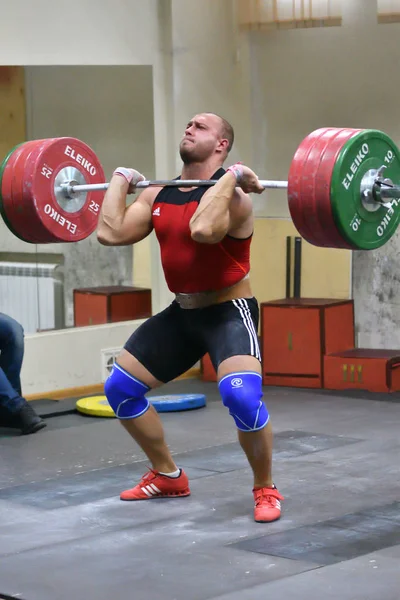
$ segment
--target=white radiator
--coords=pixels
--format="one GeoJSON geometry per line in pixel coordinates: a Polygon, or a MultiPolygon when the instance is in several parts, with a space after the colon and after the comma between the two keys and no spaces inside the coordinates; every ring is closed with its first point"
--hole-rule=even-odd
{"type": "Polygon", "coordinates": [[[64,327],[64,284],[63,267],[58,264],[15,262],[1,261],[0,266],[0,311],[14,318],[24,327],[25,333],[34,333],[40,330],[59,329],[64,327]]]}

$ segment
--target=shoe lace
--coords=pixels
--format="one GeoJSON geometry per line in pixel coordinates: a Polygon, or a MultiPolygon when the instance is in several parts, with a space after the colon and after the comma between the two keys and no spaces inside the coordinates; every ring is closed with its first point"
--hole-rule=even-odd
{"type": "Polygon", "coordinates": [[[283,500],[283,498],[275,488],[262,488],[257,490],[256,489],[255,501],[255,505],[258,506],[261,504],[266,504],[275,509],[277,500],[283,500]]]}
{"type": "Polygon", "coordinates": [[[153,480],[157,477],[158,473],[154,470],[150,468],[149,468],[148,472],[145,473],[142,477],[140,481],[140,485],[144,483],[148,483],[148,482],[153,480]]]}

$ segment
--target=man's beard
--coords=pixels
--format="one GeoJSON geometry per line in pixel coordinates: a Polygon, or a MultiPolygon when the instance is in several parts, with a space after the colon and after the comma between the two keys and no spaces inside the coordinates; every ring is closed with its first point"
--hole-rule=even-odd
{"type": "Polygon", "coordinates": [[[191,152],[189,148],[187,148],[184,146],[180,146],[180,155],[182,162],[186,165],[191,164],[198,161],[197,156],[196,158],[196,153],[191,152]]]}
{"type": "Polygon", "coordinates": [[[200,163],[207,159],[209,155],[208,148],[195,146],[194,147],[193,143],[184,143],[184,141],[180,143],[179,149],[180,157],[185,165],[188,165],[196,163],[200,163]]]}

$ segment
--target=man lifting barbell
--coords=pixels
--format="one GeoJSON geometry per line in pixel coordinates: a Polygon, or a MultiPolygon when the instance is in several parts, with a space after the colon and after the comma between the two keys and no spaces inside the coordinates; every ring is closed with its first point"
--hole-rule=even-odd
{"type": "Polygon", "coordinates": [[[400,187],[392,182],[400,178],[400,152],[390,138],[381,131],[343,128],[321,128],[308,135],[300,144],[290,165],[288,181],[260,181],[248,167],[235,165],[226,171],[221,167],[233,142],[233,133],[229,125],[218,116],[208,113],[198,116],[189,123],[180,147],[183,164],[182,177],[172,181],[147,181],[133,169],[118,168],[110,183],[105,183],[102,166],[91,148],[73,137],[25,142],[12,149],[0,166],[0,207],[5,223],[19,238],[32,243],[74,242],[85,238],[98,228],[98,239],[105,244],[118,245],[134,243],[145,237],[154,227],[161,246],[161,256],[168,285],[176,294],[176,300],[166,310],[148,320],[128,341],[106,385],[106,393],[117,415],[151,460],[153,468],[136,487],[121,494],[122,499],[143,499],[162,495],[179,496],[190,494],[186,475],[176,467],[165,444],[161,423],[144,396],[147,391],[179,375],[208,351],[218,372],[219,388],[223,401],[236,423],[240,442],[254,471],[255,519],[268,522],[279,518],[281,497],[272,482],[271,469],[272,434],[267,410],[262,400],[259,352],[257,340],[258,306],[252,295],[248,278],[250,245],[253,219],[248,192],[260,193],[264,188],[287,188],[290,213],[295,227],[307,242],[322,247],[371,250],[382,246],[395,234],[400,218],[400,187]],[[125,210],[126,194],[148,187],[135,203],[125,210]]]}
{"type": "Polygon", "coordinates": [[[249,167],[235,165],[225,171],[222,167],[232,146],[234,134],[231,126],[222,117],[208,113],[195,116],[187,126],[179,148],[183,164],[181,179],[214,179],[218,181],[212,188],[198,187],[183,190],[178,187],[148,188],[126,209],[126,194],[136,192],[136,184],[145,178],[133,169],[119,168],[114,173],[102,204],[97,231],[98,240],[104,245],[123,245],[138,243],[154,229],[160,244],[162,263],[168,287],[177,297],[165,310],[147,320],[132,334],[118,358],[105,385],[106,396],[117,417],[146,454],[153,467],[134,488],[122,492],[121,499],[126,500],[188,496],[190,492],[187,474],[174,462],[166,442],[160,417],[145,395],[148,391],[174,379],[192,367],[207,352],[217,372],[219,391],[223,402],[235,422],[239,440],[254,474],[254,519],[259,522],[273,521],[280,518],[282,497],[274,485],[272,477],[272,429],[269,415],[263,399],[260,353],[257,335],[259,312],[258,304],[252,293],[248,275],[250,268],[250,246],[253,233],[253,210],[249,192],[260,193],[265,190],[249,167]]]}

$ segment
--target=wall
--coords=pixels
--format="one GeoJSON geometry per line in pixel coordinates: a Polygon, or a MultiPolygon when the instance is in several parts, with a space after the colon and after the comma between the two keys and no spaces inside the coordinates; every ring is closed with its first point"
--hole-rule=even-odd
{"type": "Polygon", "coordinates": [[[24,0],[13,0],[7,7],[0,21],[0,49],[1,65],[152,65],[158,45],[157,0],[77,0],[38,0],[31,2],[24,0]]]}
{"type": "Polygon", "coordinates": [[[176,0],[172,1],[172,16],[173,50],[174,56],[173,71],[174,120],[176,171],[180,171],[181,163],[177,148],[188,119],[196,113],[209,111],[219,113],[234,125],[236,141],[228,160],[229,164],[240,159],[249,161],[251,156],[251,141],[249,105],[249,90],[247,84],[246,62],[241,62],[238,50],[240,41],[231,0],[205,0],[199,1],[176,0]]]}
{"type": "Polygon", "coordinates": [[[49,332],[31,335],[26,338],[26,355],[21,373],[23,392],[27,396],[54,392],[54,391],[100,384],[103,380],[102,350],[112,350],[120,348],[132,333],[143,321],[139,320],[120,323],[100,325],[93,327],[74,328],[60,332],[49,332]]]}
{"type": "MultiPolygon", "coordinates": [[[[251,273],[251,279],[253,291],[259,301],[267,301],[286,297],[286,236],[292,236],[291,277],[291,289],[293,294],[293,271],[294,265],[293,248],[294,244],[293,239],[298,233],[290,220],[257,218],[255,225],[254,239],[251,248],[251,256],[253,267],[251,273]]],[[[335,250],[335,252],[325,248],[318,248],[302,240],[301,297],[306,298],[348,298],[351,294],[351,284],[348,268],[348,252],[344,250],[335,250]]]]}
{"type": "MultiPolygon", "coordinates": [[[[383,81],[397,83],[400,58],[400,25],[376,25],[376,0],[357,0],[343,4],[343,26],[336,28],[278,31],[268,33],[254,33],[249,36],[252,62],[252,110],[255,147],[255,165],[270,178],[286,178],[291,159],[299,142],[314,129],[324,126],[374,128],[386,131],[398,145],[400,138],[400,122],[398,118],[398,99],[396,93],[389,93],[383,81]],[[377,74],[383,83],[377,84],[377,74]]],[[[355,300],[357,326],[360,346],[399,347],[400,308],[397,296],[398,282],[398,259],[400,248],[400,237],[397,233],[395,238],[381,250],[367,253],[355,252],[353,256],[353,295],[355,300]]],[[[287,217],[286,203],[281,201],[284,192],[270,192],[268,202],[268,216],[287,217]]],[[[336,269],[343,268],[340,257],[336,269]]]]}
{"type": "Polygon", "coordinates": [[[25,111],[25,91],[24,70],[19,67],[11,67],[13,68],[0,69],[0,129],[1,133],[0,140],[0,155],[1,161],[16,144],[25,137],[26,132],[25,111]]]}

